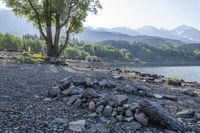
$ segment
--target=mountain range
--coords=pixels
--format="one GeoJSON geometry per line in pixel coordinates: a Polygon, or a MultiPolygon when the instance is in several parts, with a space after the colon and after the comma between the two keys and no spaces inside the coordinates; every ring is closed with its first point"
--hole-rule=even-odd
{"type": "MultiPolygon", "coordinates": [[[[163,29],[164,28],[159,29],[155,27],[151,26],[144,26],[140,28],[136,29],[132,29],[127,27],[117,27],[109,29],[107,28],[98,28],[86,27],[84,31],[83,32],[79,34],[74,36],[75,37],[82,40],[90,41],[94,41],[115,40],[122,40],[131,42],[136,41],[151,43],[157,44],[158,43],[166,43],[175,44],[179,45],[187,43],[199,43],[200,41],[200,31],[197,29],[189,26],[183,25],[171,30],[163,29]]],[[[27,21],[25,18],[21,17],[17,17],[12,11],[8,10],[0,10],[0,33],[7,33],[17,35],[31,34],[35,34],[39,35],[39,33],[37,29],[35,29],[32,23],[27,21]]]]}

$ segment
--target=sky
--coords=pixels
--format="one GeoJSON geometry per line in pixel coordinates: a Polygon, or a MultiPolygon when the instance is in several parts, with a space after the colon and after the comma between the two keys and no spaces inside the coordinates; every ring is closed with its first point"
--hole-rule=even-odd
{"type": "MultiPolygon", "coordinates": [[[[90,14],[89,14],[84,25],[87,26],[91,26],[95,28],[100,27],[110,28],[119,26],[122,27],[128,27],[134,29],[141,27],[145,25],[151,25],[160,28],[172,29],[181,25],[185,25],[192,26],[196,28],[200,29],[200,0],[100,0],[101,3],[103,7],[103,9],[99,11],[98,15],[90,14]]],[[[5,8],[4,4],[0,3],[0,8],[5,8]]]]}
{"type": "Polygon", "coordinates": [[[158,28],[162,28],[172,29],[178,26],[183,25],[193,26],[194,27],[200,29],[200,0],[100,0],[102,4],[103,8],[104,9],[99,11],[98,15],[89,15],[87,19],[85,24],[86,26],[99,27],[105,27],[110,28],[118,26],[127,27],[129,27],[135,29],[139,27],[141,27],[145,25],[152,25],[158,28]]]}

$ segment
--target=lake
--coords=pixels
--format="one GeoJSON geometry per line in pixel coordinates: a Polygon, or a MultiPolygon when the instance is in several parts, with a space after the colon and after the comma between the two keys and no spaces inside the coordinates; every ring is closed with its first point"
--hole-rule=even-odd
{"type": "Polygon", "coordinates": [[[162,75],[166,77],[176,77],[180,79],[184,79],[186,81],[196,81],[200,83],[200,66],[163,66],[157,67],[159,66],[147,67],[148,66],[142,67],[136,67],[124,66],[119,67],[122,69],[131,70],[137,71],[145,73],[154,74],[162,75]]]}

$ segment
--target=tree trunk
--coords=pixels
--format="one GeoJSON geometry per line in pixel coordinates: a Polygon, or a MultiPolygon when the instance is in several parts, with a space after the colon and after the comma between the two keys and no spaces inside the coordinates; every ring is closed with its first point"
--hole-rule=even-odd
{"type": "Polygon", "coordinates": [[[58,58],[59,56],[58,48],[53,46],[54,45],[51,45],[47,44],[47,55],[49,58],[54,57],[58,58]]]}

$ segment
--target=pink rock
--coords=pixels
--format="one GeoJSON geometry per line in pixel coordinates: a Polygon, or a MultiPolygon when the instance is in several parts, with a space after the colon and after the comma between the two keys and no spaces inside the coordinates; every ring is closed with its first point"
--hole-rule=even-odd
{"type": "Polygon", "coordinates": [[[145,114],[141,111],[138,109],[136,109],[136,111],[134,115],[135,119],[140,123],[143,125],[147,126],[149,122],[149,117],[145,115],[147,114],[145,114]]]}

